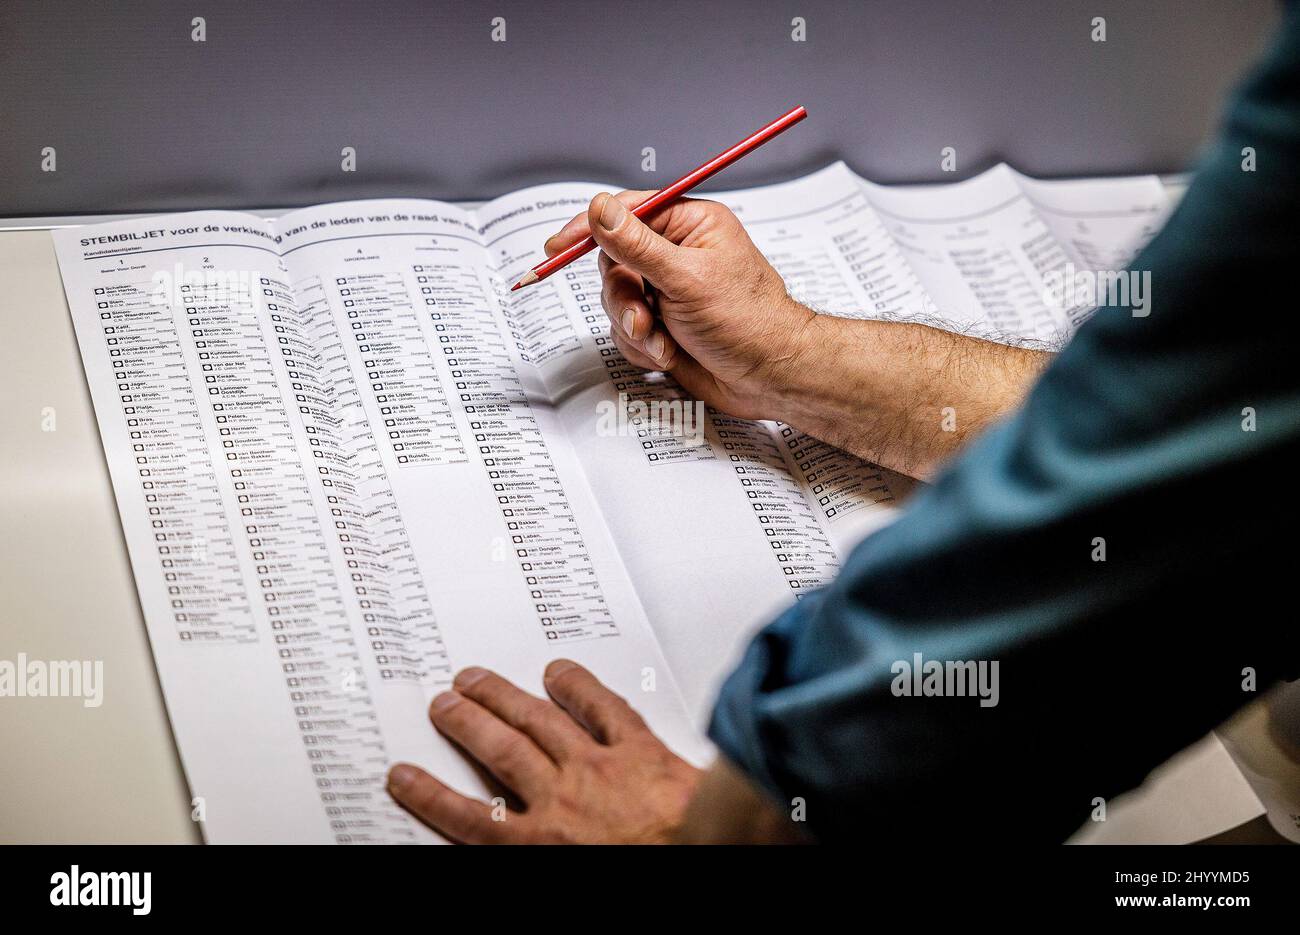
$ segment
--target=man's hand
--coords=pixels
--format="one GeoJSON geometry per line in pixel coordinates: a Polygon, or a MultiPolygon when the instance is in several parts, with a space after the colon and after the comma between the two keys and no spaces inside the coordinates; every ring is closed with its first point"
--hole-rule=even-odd
{"type": "Polygon", "coordinates": [[[710,405],[741,418],[772,418],[775,404],[809,349],[803,333],[816,313],[790,298],[781,277],[754,245],[736,216],[719,202],[684,198],[657,212],[646,225],[628,210],[653,193],[649,191],[626,191],[614,196],[602,193],[544,245],[551,256],[593,232],[602,249],[599,260],[603,280],[602,299],[616,344],[631,364],[650,370],[670,371],[687,392],[710,405]]]}
{"type": "Polygon", "coordinates": [[[564,659],[549,664],[543,682],[553,702],[537,698],[487,670],[469,667],[458,674],[451,690],[434,698],[429,716],[438,730],[484,767],[524,805],[522,812],[495,806],[461,795],[417,767],[407,764],[394,765],[387,780],[390,793],[403,807],[448,838],[465,843],[668,843],[676,837],[701,773],[672,752],[652,734],[639,715],[584,668],[564,659]]]}
{"type": "Polygon", "coordinates": [[[687,393],[722,411],[741,418],[778,420],[891,469],[925,478],[975,434],[1016,406],[1051,355],[953,334],[922,325],[843,318],[815,312],[791,299],[779,274],[753,244],[737,217],[721,203],[684,198],[641,222],[627,210],[652,193],[628,190],[617,195],[602,193],[545,244],[551,256],[591,233],[601,247],[602,299],[616,344],[632,365],[671,372],[687,393]]]}

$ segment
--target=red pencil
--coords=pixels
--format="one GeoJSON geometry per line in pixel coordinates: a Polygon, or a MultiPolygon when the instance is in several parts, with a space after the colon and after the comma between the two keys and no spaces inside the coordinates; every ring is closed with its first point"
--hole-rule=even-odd
{"type": "MultiPolygon", "coordinates": [[[[720,171],[806,117],[808,111],[802,106],[798,106],[637,205],[631,212],[638,218],[643,218],[686,193],[720,171]]],[[[597,247],[596,241],[590,236],[535,266],[512,287],[511,291],[541,281],[597,247]]]]}

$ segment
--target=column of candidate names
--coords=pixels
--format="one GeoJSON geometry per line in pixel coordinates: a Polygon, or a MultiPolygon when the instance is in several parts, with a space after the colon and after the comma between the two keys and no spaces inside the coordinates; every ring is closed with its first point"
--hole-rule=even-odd
{"type": "MultiPolygon", "coordinates": [[[[452,263],[427,262],[414,265],[411,270],[427,316],[432,344],[441,352],[453,382],[452,394],[461,407],[508,537],[508,547],[519,567],[537,619],[547,640],[560,641],[617,635],[617,629],[572,508],[494,312],[495,300],[472,269],[452,263]]],[[[512,339],[518,334],[518,322],[502,312],[503,322],[512,339]]]]}
{"type": "Polygon", "coordinates": [[[179,306],[161,303],[137,286],[103,286],[109,350],[123,350],[123,406],[130,430],[142,432],[141,468],[152,524],[178,543],[205,541],[204,548],[181,549],[183,568],[170,544],[162,566],[182,642],[269,641],[282,674],[286,694],[331,834],[338,843],[414,839],[409,820],[382,790],[388,756],[296,442],[294,421],[285,407],[260,319],[293,307],[288,287],[273,277],[261,276],[245,291],[232,290],[229,283],[178,285],[179,306]],[[174,495],[167,506],[147,496],[157,489],[159,470],[174,495]],[[152,341],[160,351],[151,364],[146,348],[152,341]]]}
{"type": "Polygon", "coordinates": [[[178,639],[184,642],[245,642],[257,639],[229,520],[208,451],[208,443],[170,304],[155,301],[150,282],[123,281],[94,287],[94,299],[124,421],[156,551],[155,567],[165,584],[170,614],[178,639]]]}
{"type": "Polygon", "coordinates": [[[297,431],[306,434],[310,418],[294,418],[276,376],[277,360],[301,413],[307,389],[297,365],[307,361],[312,347],[294,343],[295,298],[289,284],[263,275],[248,302],[218,294],[187,300],[185,313],[240,518],[255,565],[253,570],[298,728],[332,835],[338,844],[415,840],[409,819],[383,790],[389,758],[346,608],[310,485],[312,479],[299,456],[297,431]]]}

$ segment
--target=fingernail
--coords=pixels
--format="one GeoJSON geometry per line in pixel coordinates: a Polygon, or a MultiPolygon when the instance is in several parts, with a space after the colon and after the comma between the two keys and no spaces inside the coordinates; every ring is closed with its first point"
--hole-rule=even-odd
{"type": "Polygon", "coordinates": [[[599,218],[601,226],[610,231],[616,230],[620,225],[628,213],[623,204],[615,197],[611,195],[606,200],[599,218]]]}
{"type": "Polygon", "coordinates": [[[626,336],[630,337],[634,337],[635,310],[628,308],[623,311],[621,318],[621,326],[626,336]]]}
{"type": "Polygon", "coordinates": [[[558,236],[558,234],[550,236],[544,243],[543,250],[549,256],[553,252],[550,245],[558,236]]]}
{"type": "Polygon", "coordinates": [[[488,674],[488,670],[478,667],[468,667],[456,675],[454,681],[454,685],[458,688],[466,688],[470,687],[479,681],[488,674]]]}
{"type": "Polygon", "coordinates": [[[442,692],[433,699],[430,707],[431,711],[436,712],[444,711],[453,707],[461,701],[461,696],[455,692],[442,692]]]}
{"type": "Polygon", "coordinates": [[[569,660],[563,659],[552,661],[546,668],[544,678],[549,679],[556,678],[577,667],[577,664],[569,660]]]}
{"type": "Polygon", "coordinates": [[[397,791],[405,789],[416,779],[418,772],[415,767],[405,764],[397,764],[390,769],[387,779],[387,784],[390,789],[397,791]]]}
{"type": "Polygon", "coordinates": [[[646,350],[648,355],[657,362],[660,361],[665,350],[665,341],[664,336],[660,333],[656,333],[650,337],[646,344],[646,350]]]}

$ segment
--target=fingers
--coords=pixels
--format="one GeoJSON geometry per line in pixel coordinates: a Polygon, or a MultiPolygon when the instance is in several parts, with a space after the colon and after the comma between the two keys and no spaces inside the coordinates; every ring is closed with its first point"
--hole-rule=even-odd
{"type": "Polygon", "coordinates": [[[611,331],[620,350],[632,365],[649,370],[669,371],[674,367],[678,357],[678,346],[661,322],[657,322],[647,304],[644,281],[641,275],[626,266],[616,263],[603,251],[599,256],[602,275],[602,305],[611,321],[611,331]]]}
{"type": "Polygon", "coordinates": [[[602,274],[602,304],[612,323],[618,326],[624,335],[636,342],[644,341],[649,335],[655,321],[647,303],[643,278],[628,267],[615,264],[603,251],[600,255],[600,266],[602,274]]]}
{"type": "Polygon", "coordinates": [[[607,193],[600,193],[593,200],[588,210],[588,225],[597,243],[614,260],[649,278],[670,294],[694,285],[694,268],[687,249],[671,242],[634,216],[622,200],[607,193]]]}
{"type": "Polygon", "coordinates": [[[512,814],[504,821],[493,820],[493,807],[457,793],[421,769],[409,764],[397,764],[389,771],[387,789],[395,800],[418,818],[452,840],[472,844],[506,843],[517,833],[524,816],[512,814]]]}
{"type": "Polygon", "coordinates": [[[647,340],[639,343],[630,341],[624,337],[616,326],[610,330],[617,347],[630,364],[641,369],[652,371],[675,372],[680,365],[684,356],[675,341],[660,328],[656,328],[647,340]],[[660,356],[653,358],[649,356],[652,348],[660,356]]]}
{"type": "Polygon", "coordinates": [[[673,370],[679,361],[679,348],[675,341],[661,324],[656,324],[647,328],[642,326],[647,335],[640,341],[628,337],[625,322],[611,322],[611,332],[617,346],[629,363],[646,370],[667,371],[673,370]]]}
{"type": "Polygon", "coordinates": [[[556,766],[534,742],[474,700],[452,691],[443,693],[434,698],[430,708],[430,717],[435,727],[477,760],[503,783],[527,802],[552,784],[556,773],[556,766]]]}
{"type": "Polygon", "coordinates": [[[544,684],[552,698],[590,732],[602,744],[615,744],[633,735],[647,731],[645,723],[623,698],[607,688],[586,669],[568,660],[556,660],[547,667],[544,676],[544,684]]]}
{"type": "Polygon", "coordinates": [[[617,347],[630,364],[643,369],[670,372],[679,386],[694,400],[704,400],[717,399],[720,395],[718,381],[709,371],[687,352],[677,345],[670,335],[666,336],[666,360],[661,362],[650,359],[642,350],[628,341],[615,328],[610,330],[617,347]]]}
{"type": "Polygon", "coordinates": [[[454,687],[457,692],[475,702],[532,740],[548,755],[559,764],[592,740],[562,710],[552,703],[525,692],[501,676],[479,667],[471,667],[461,671],[456,677],[454,687]]]}

